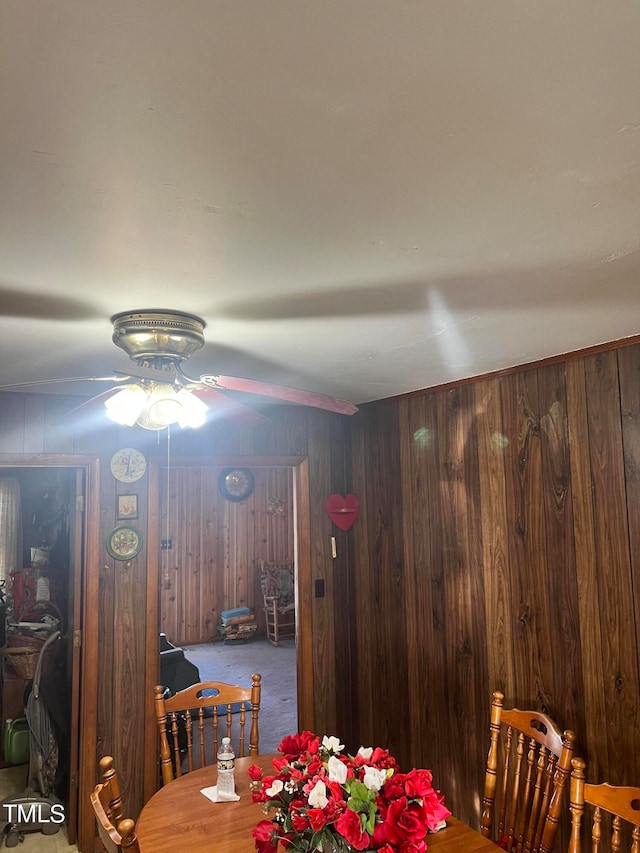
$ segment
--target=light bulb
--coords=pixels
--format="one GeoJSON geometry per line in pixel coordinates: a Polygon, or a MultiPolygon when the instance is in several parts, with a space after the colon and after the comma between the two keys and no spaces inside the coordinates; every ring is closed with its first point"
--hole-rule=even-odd
{"type": "Polygon", "coordinates": [[[113,421],[122,425],[131,426],[135,424],[145,405],[147,400],[147,392],[139,385],[131,384],[123,387],[114,395],[108,398],[105,402],[105,406],[108,417],[113,421]]]}

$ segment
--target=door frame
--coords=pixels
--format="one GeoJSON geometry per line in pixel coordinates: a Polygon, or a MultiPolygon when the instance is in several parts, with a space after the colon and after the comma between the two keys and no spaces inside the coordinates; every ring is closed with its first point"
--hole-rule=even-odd
{"type": "MultiPolygon", "coordinates": [[[[312,627],[312,589],[309,466],[307,457],[276,456],[244,456],[236,454],[227,456],[188,457],[179,456],[171,460],[171,464],[195,467],[220,468],[237,466],[248,467],[287,467],[293,471],[294,550],[296,555],[296,626],[303,626],[304,630],[297,629],[297,692],[298,722],[300,730],[314,730],[314,693],[312,627]]],[[[144,802],[148,801],[158,788],[158,764],[157,728],[152,688],[159,683],[160,576],[159,559],[161,534],[160,503],[160,471],[167,466],[166,458],[155,456],[149,459],[147,554],[145,693],[144,802]]]]}
{"type": "Polygon", "coordinates": [[[77,569],[78,576],[74,578],[74,584],[80,584],[82,611],[80,628],[81,634],[80,679],[78,749],[79,764],[77,793],[78,799],[77,847],[81,850],[93,850],[94,818],[90,802],[90,794],[95,784],[96,770],[97,715],[98,695],[97,673],[98,663],[98,605],[100,550],[100,455],[0,453],[0,470],[7,468],[63,468],[84,470],[84,518],[83,527],[84,541],[81,564],[77,569]]]}

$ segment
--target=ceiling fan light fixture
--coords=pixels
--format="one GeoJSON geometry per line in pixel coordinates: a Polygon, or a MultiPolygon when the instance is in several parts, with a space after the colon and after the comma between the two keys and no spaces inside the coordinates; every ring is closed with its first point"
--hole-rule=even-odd
{"type": "Polygon", "coordinates": [[[105,401],[105,405],[107,416],[116,423],[126,426],[133,426],[142,412],[147,402],[147,393],[139,384],[131,384],[123,387],[117,393],[110,397],[105,401]]]}
{"type": "Polygon", "coordinates": [[[178,422],[180,427],[198,428],[204,425],[206,421],[208,409],[206,404],[187,389],[183,388],[178,392],[177,396],[180,401],[182,410],[178,422]]]}
{"type": "Polygon", "coordinates": [[[143,384],[131,384],[122,388],[105,402],[107,416],[113,421],[121,425],[132,426],[136,424],[145,429],[152,430],[160,430],[176,422],[182,427],[197,428],[205,424],[208,407],[186,388],[176,389],[174,385],[167,383],[150,382],[143,384]]]}
{"type": "Polygon", "coordinates": [[[161,429],[179,421],[182,411],[182,406],[175,389],[172,385],[163,383],[150,383],[147,393],[147,402],[142,414],[144,423],[138,417],[138,423],[148,429],[161,429]]]}

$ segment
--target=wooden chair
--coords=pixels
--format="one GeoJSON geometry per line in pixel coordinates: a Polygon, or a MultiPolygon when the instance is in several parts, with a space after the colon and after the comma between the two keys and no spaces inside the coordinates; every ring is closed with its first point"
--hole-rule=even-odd
{"type": "Polygon", "coordinates": [[[118,779],[114,764],[114,759],[110,756],[105,756],[100,760],[99,765],[103,781],[96,786],[91,794],[91,803],[94,810],[99,836],[107,853],[121,853],[121,851],[131,851],[131,853],[139,853],[139,847],[135,831],[135,824],[132,819],[122,819],[122,804],[118,779]]]}
{"type": "Polygon", "coordinates": [[[585,761],[580,758],[573,758],[572,763],[570,790],[571,834],[568,853],[582,853],[581,832],[585,803],[592,806],[591,846],[592,853],[600,850],[600,843],[604,829],[610,836],[610,845],[603,848],[618,853],[624,849],[634,853],[640,853],[640,787],[611,786],[607,783],[597,784],[585,783],[585,761]],[[630,837],[630,846],[623,847],[624,836],[630,837]],[[603,816],[606,822],[603,827],[603,816]]]}
{"type": "Polygon", "coordinates": [[[261,560],[260,577],[264,603],[264,609],[267,638],[270,643],[277,646],[282,638],[295,637],[296,628],[294,574],[293,567],[289,564],[278,564],[261,560]]]}
{"type": "Polygon", "coordinates": [[[563,791],[570,772],[570,765],[575,743],[575,734],[567,729],[563,734],[549,717],[539,712],[514,709],[503,710],[504,694],[497,691],[493,693],[490,733],[490,746],[486,765],[481,832],[484,837],[491,838],[503,849],[517,853],[548,853],[552,849],[562,808],[563,791]],[[496,789],[500,793],[496,807],[496,789]]]}
{"type": "Polygon", "coordinates": [[[164,785],[185,772],[193,770],[194,766],[203,767],[216,761],[219,740],[226,736],[231,738],[237,758],[245,756],[245,731],[248,711],[250,711],[249,755],[257,755],[259,751],[259,736],[258,719],[261,697],[261,674],[253,674],[251,688],[212,681],[204,681],[180,691],[165,699],[165,687],[159,685],[154,688],[156,714],[160,743],[160,754],[162,778],[164,785]],[[187,769],[182,769],[182,761],[186,752],[187,769]],[[234,716],[237,717],[237,725],[232,727],[234,716]],[[233,737],[233,727],[237,732],[237,737],[233,737]]]}

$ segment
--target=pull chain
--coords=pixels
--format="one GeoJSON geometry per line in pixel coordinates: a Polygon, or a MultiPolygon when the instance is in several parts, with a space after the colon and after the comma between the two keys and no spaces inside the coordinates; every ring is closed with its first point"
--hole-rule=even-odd
{"type": "Polygon", "coordinates": [[[165,590],[171,589],[171,580],[169,572],[169,553],[170,523],[169,510],[171,502],[170,499],[171,471],[171,425],[167,426],[167,454],[166,477],[165,508],[165,536],[163,554],[163,585],[165,590]]]}

